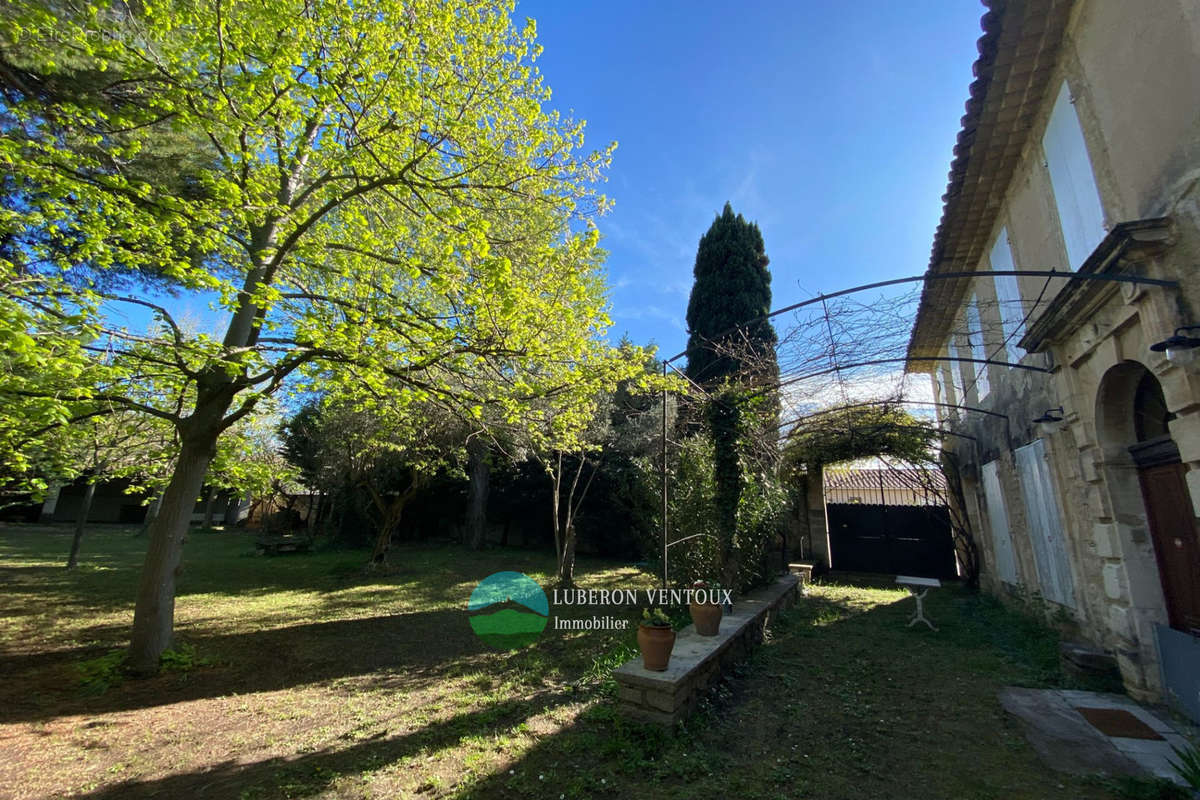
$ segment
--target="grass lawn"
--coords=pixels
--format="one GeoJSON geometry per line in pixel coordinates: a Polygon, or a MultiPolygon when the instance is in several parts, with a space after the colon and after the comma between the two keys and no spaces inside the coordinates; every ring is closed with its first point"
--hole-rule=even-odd
{"type": "MultiPolygon", "coordinates": [[[[623,721],[614,714],[607,671],[631,651],[632,632],[546,630],[535,645],[514,653],[489,650],[472,632],[465,606],[475,583],[496,570],[521,570],[546,585],[553,565],[549,555],[509,549],[472,553],[453,546],[401,547],[392,555],[396,569],[386,576],[362,575],[363,552],[256,557],[249,533],[195,533],[188,544],[175,614],[181,649],[171,670],[149,681],[112,680],[106,657],[125,642],[144,542],[123,529],[96,527],[84,542],[82,568],[70,573],[61,567],[71,539],[66,528],[0,527],[0,797],[178,798],[534,798],[731,797],[762,798],[1110,798],[1095,781],[1060,776],[1043,768],[995,699],[1001,685],[1060,686],[1054,636],[985,600],[948,589],[931,592],[926,608],[941,632],[904,627],[912,602],[896,589],[822,585],[779,621],[767,643],[686,727],[669,733],[623,721]]],[[[650,588],[655,579],[619,563],[581,560],[578,571],[583,588],[650,588]]],[[[551,606],[551,618],[571,612],[551,606]]]]}

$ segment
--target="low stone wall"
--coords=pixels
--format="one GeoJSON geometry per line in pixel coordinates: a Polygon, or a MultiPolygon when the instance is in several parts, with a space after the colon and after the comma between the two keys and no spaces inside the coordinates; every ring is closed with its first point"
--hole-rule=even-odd
{"type": "Polygon", "coordinates": [[[613,674],[618,686],[619,711],[632,718],[671,727],[694,711],[703,693],[714,685],[733,664],[747,655],[751,648],[762,641],[765,629],[780,611],[794,605],[801,582],[795,574],[780,577],[773,585],[752,592],[735,602],[733,612],[723,616],[717,636],[699,636],[691,625],[679,631],[667,670],[660,672],[645,670],[640,656],[616,669],[613,674]]]}

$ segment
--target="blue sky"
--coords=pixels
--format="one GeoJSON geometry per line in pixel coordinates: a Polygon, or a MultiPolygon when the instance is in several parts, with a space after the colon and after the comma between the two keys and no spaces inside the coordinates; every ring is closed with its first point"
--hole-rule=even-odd
{"type": "MultiPolygon", "coordinates": [[[[604,190],[616,205],[599,223],[608,257],[614,340],[625,332],[638,344],[657,343],[668,357],[686,346],[685,315],[697,242],[726,201],[762,229],[773,275],[774,307],[883,278],[920,274],[926,268],[974,61],[983,6],[973,0],[913,0],[906,2],[815,3],[805,0],[720,4],[703,0],[518,0],[514,18],[535,17],[544,53],[537,63],[553,93],[553,107],[588,121],[587,140],[592,149],[619,142],[604,190]]],[[[176,314],[191,325],[220,336],[226,316],[210,309],[211,296],[187,294],[169,302],[176,314]]],[[[112,309],[116,322],[140,329],[150,320],[142,308],[112,309]]]]}
{"type": "Polygon", "coordinates": [[[657,342],[668,356],[685,346],[684,320],[696,245],[726,200],[762,228],[773,275],[774,307],[881,278],[920,274],[927,267],[953,147],[970,81],[983,6],[970,0],[835,3],[791,2],[726,3],[607,0],[519,0],[515,18],[535,17],[544,53],[538,64],[553,92],[553,106],[588,121],[588,145],[619,143],[604,191],[616,205],[599,223],[607,250],[615,336],[627,332],[637,343],[657,342]]]}

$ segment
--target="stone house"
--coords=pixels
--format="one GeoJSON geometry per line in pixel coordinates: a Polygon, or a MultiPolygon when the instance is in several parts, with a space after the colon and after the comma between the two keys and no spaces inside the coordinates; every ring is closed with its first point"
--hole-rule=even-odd
{"type": "Polygon", "coordinates": [[[944,206],[908,350],[910,372],[930,374],[938,401],[959,406],[940,411],[942,427],[967,437],[946,439],[960,466],[968,511],[982,551],[984,589],[1004,598],[1036,603],[1075,637],[1114,656],[1128,692],[1141,700],[1173,700],[1194,716],[1200,715],[1200,394],[1200,370],[1185,362],[1196,350],[1181,348],[1169,358],[1152,348],[1184,326],[1200,324],[1200,4],[1192,0],[989,0],[944,206]],[[991,274],[1025,270],[1071,272],[1073,279],[991,274]],[[1174,284],[1121,282],[1133,276],[1174,284]]]}

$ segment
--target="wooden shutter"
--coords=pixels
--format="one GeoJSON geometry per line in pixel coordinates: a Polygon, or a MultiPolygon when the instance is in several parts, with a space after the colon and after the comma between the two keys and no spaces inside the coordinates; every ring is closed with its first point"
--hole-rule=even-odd
{"type": "Polygon", "coordinates": [[[1099,194],[1083,134],[1070,94],[1068,85],[1064,82],[1058,95],[1042,141],[1056,206],[1058,211],[1070,269],[1078,269],[1105,236],[1103,212],[1099,194]]]}
{"type": "Polygon", "coordinates": [[[1044,439],[1037,439],[1032,443],[1014,451],[1025,509],[1028,534],[1032,543],[1042,595],[1047,599],[1071,608],[1075,607],[1073,581],[1067,551],[1058,497],[1045,455],[1044,439]]]}
{"type": "Polygon", "coordinates": [[[993,461],[982,465],[981,474],[985,498],[985,503],[991,536],[997,574],[1002,581],[1012,584],[1019,584],[1007,512],[998,476],[998,461],[993,461]]]}

